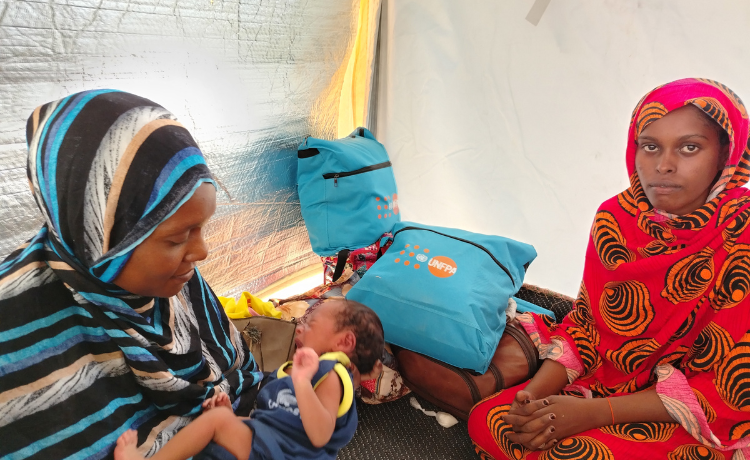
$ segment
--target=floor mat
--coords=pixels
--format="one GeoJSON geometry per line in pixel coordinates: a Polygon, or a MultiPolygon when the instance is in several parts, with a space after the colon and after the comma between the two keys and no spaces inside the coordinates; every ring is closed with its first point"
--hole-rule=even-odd
{"type": "MultiPolygon", "coordinates": [[[[338,455],[338,460],[361,460],[378,459],[387,460],[420,459],[443,460],[478,460],[468,434],[466,422],[462,421],[450,428],[444,428],[438,424],[435,418],[427,416],[410,406],[409,399],[414,394],[410,394],[395,401],[377,405],[368,405],[357,401],[359,424],[353,439],[338,455]]],[[[436,407],[423,399],[416,397],[424,409],[438,411],[436,407]]]]}

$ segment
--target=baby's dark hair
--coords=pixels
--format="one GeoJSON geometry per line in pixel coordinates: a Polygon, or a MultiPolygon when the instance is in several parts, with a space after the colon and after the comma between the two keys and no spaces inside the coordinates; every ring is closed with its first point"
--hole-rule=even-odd
{"type": "Polygon", "coordinates": [[[377,314],[370,308],[356,301],[342,299],[336,301],[341,302],[342,306],[336,314],[336,323],[337,330],[347,329],[352,331],[356,338],[356,346],[351,360],[361,374],[367,374],[373,369],[378,360],[382,357],[384,350],[384,333],[382,324],[377,314]]]}

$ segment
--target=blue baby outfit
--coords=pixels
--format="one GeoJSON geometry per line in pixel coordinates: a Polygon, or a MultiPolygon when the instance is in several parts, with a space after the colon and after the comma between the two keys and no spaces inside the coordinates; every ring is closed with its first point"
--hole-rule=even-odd
{"type": "Polygon", "coordinates": [[[335,460],[338,451],[352,439],[357,425],[356,405],[354,404],[352,375],[345,366],[349,364],[349,359],[343,352],[325,353],[320,358],[319,368],[312,379],[314,389],[332,369],[336,372],[343,385],[343,396],[340,404],[334,432],[328,444],[320,448],[313,446],[304,430],[291,377],[283,371],[290,363],[282,365],[276,373],[272,373],[257,397],[257,408],[251,415],[251,419],[245,421],[253,431],[253,440],[250,460],[308,459],[313,460],[335,460]]]}

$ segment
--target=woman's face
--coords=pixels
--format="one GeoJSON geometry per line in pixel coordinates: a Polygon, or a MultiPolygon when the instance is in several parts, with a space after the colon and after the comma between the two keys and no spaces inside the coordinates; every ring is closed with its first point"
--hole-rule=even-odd
{"type": "Polygon", "coordinates": [[[718,172],[723,169],[729,146],[721,146],[717,129],[701,113],[699,108],[689,105],[675,110],[648,125],[641,133],[637,140],[638,146],[635,159],[636,170],[646,196],[655,208],[672,214],[681,215],[689,214],[705,203],[718,172]]]}
{"type": "Polygon", "coordinates": [[[212,184],[202,184],[196,190],[191,198],[186,202],[171,216],[159,225],[133,252],[132,256],[114,282],[119,287],[132,293],[147,297],[169,297],[177,294],[193,276],[196,263],[206,258],[208,251],[201,231],[216,209],[216,191],[212,184]]]}

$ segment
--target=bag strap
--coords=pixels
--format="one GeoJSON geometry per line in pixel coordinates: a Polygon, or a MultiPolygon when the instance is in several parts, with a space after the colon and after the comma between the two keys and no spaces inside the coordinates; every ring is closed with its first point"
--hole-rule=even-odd
{"type": "Polygon", "coordinates": [[[384,247],[389,241],[393,242],[393,237],[391,236],[386,236],[385,234],[377,241],[378,245],[378,250],[376,258],[376,260],[379,260],[385,252],[384,247]]]}
{"type": "Polygon", "coordinates": [[[482,399],[479,389],[474,380],[469,372],[463,369],[459,368],[426,355],[417,354],[435,363],[452,371],[456,374],[461,377],[469,391],[474,405],[482,399]]]}
{"type": "Polygon", "coordinates": [[[334,282],[340,278],[345,268],[350,253],[350,249],[343,249],[338,252],[337,256],[337,260],[334,272],[332,276],[332,281],[334,282]]]}
{"type": "MultiPolygon", "coordinates": [[[[489,365],[489,371],[493,374],[496,384],[495,389],[495,393],[497,393],[505,389],[506,389],[504,377],[500,371],[495,365],[492,361],[489,365]]],[[[473,402],[478,402],[478,399],[473,402]]]]}
{"type": "Polygon", "coordinates": [[[505,332],[509,333],[518,343],[527,359],[528,367],[528,372],[527,379],[529,379],[535,375],[539,366],[538,353],[533,343],[525,332],[520,331],[519,329],[512,325],[508,324],[505,329],[505,332]]]}

